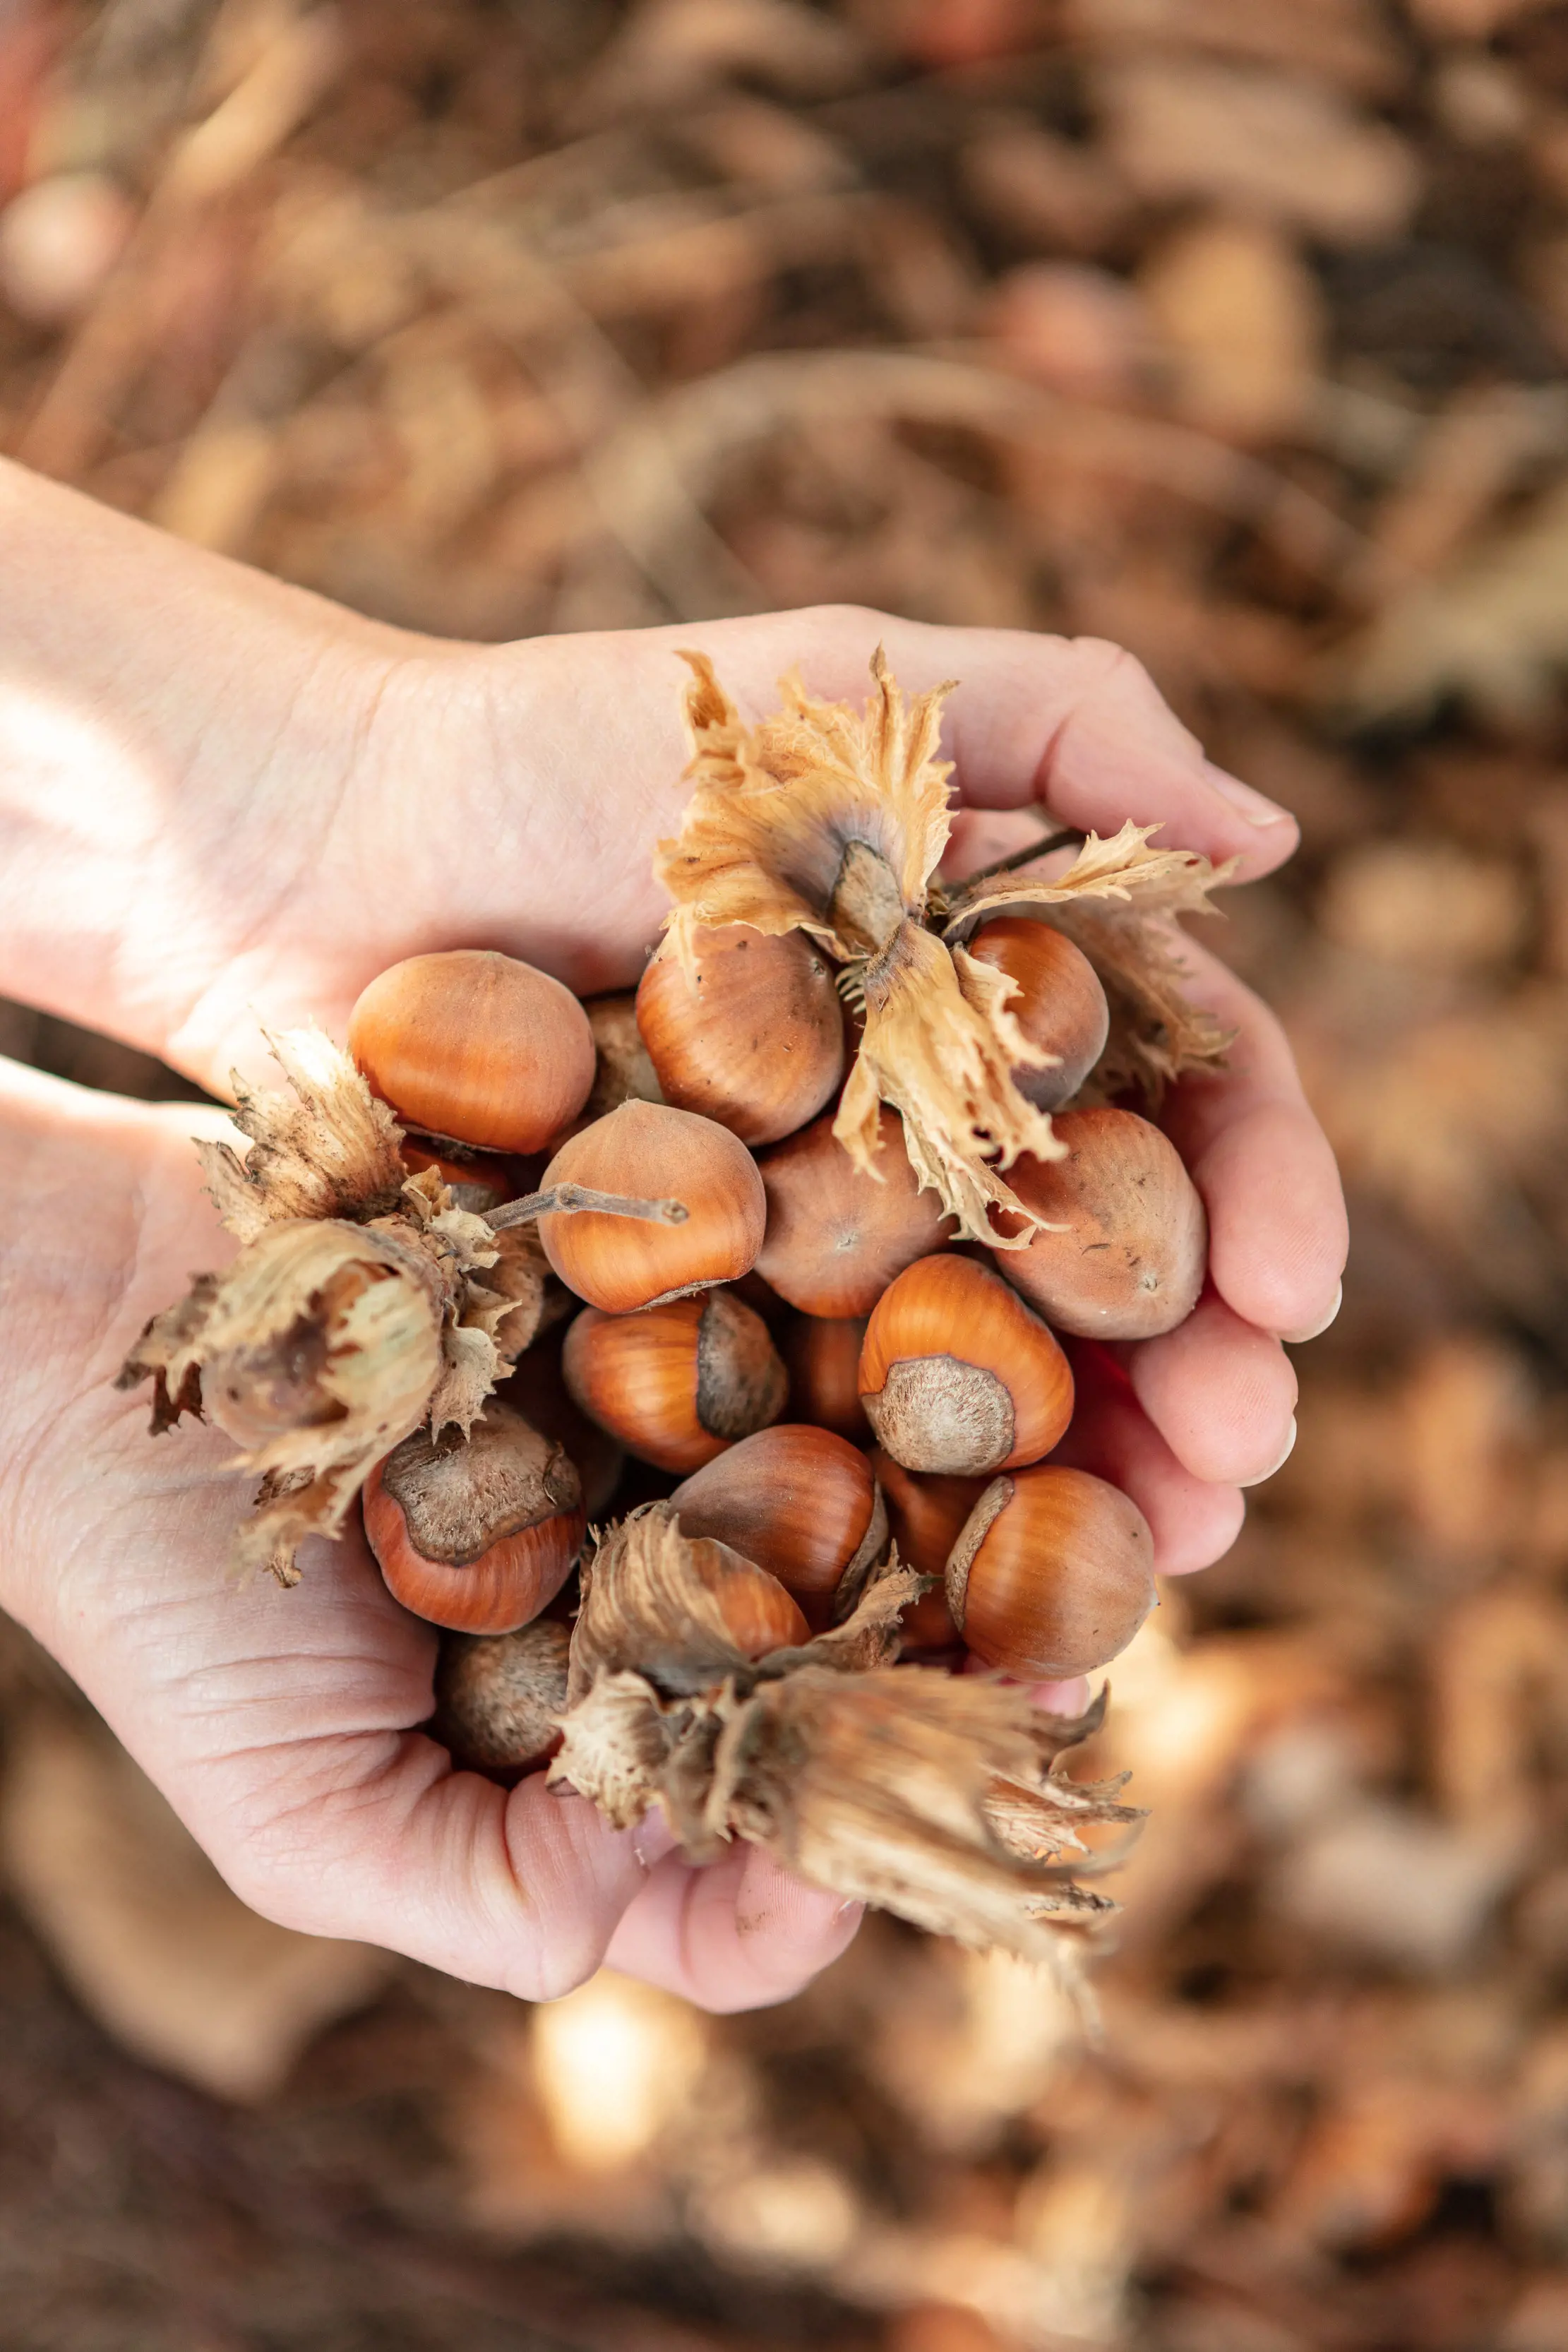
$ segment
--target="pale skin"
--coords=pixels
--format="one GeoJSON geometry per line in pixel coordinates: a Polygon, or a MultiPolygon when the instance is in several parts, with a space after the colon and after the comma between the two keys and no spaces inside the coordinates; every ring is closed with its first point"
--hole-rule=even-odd
{"type": "MultiPolygon", "coordinates": [[[[879,638],[906,687],[958,677],[946,724],[957,782],[976,852],[1015,845],[1037,801],[1066,825],[1111,831],[1128,815],[1254,879],[1289,857],[1297,837],[1291,817],[1210,766],[1133,660],[1104,643],[930,627],[841,608],[488,648],[421,639],[368,622],[4,466],[0,478],[0,992],[146,1047],[221,1095],[233,1067],[267,1078],[258,1029],[315,1018],[340,1038],[361,986],[401,956],[464,944],[499,948],[548,968],[582,993],[632,982],[664,909],[648,860],[684,803],[677,645],[706,648],[746,713],[761,715],[791,663],[820,695],[859,698],[879,638]]],[[[74,1675],[242,1896],[292,1927],[385,1944],[458,1976],[538,1998],[565,1992],[604,1959],[722,2011],[785,1999],[843,1948],[858,1915],[746,1848],[706,1872],[687,1866],[655,1823],[613,1833],[584,1801],[462,1775],[416,1727],[429,1715],[435,1635],[390,1600],[360,1538],[308,1549],[298,1588],[235,1587],[222,1563],[248,1486],[223,1472],[233,1447],[211,1429],[149,1440],[145,1396],[116,1393],[112,1376],[146,1318],[233,1252],[203,1195],[189,1136],[219,1116],[94,1096],[0,1061],[0,1601],[74,1675]]],[[[1166,1114],[1209,1207],[1211,1286],[1183,1329],[1086,1367],[1070,1457],[1118,1477],[1145,1510],[1167,1573],[1205,1566],[1232,1541],[1246,1486],[1269,1475],[1290,1447],[1296,1381],[1281,1339],[1311,1335],[1333,1316],[1347,1240],[1335,1170],[1273,1017],[1208,955],[1194,950],[1194,987],[1239,1034],[1227,1073],[1185,1086],[1166,1114]]]]}

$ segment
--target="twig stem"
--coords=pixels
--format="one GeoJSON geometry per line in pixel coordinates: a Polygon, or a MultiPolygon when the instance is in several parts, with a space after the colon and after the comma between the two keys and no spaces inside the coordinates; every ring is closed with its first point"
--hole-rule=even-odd
{"type": "Polygon", "coordinates": [[[591,1213],[674,1225],[686,1222],[689,1213],[685,1203],[674,1199],[652,1200],[606,1193],[580,1184],[565,1182],[498,1206],[486,1214],[492,1230],[500,1231],[520,1225],[545,1214],[591,1213]]]}

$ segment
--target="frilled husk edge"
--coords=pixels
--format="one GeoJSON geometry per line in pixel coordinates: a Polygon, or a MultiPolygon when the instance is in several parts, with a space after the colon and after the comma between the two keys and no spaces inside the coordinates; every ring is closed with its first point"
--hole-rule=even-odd
{"type": "Polygon", "coordinates": [[[711,1861],[737,1836],[761,1846],[811,1883],[971,1945],[1062,1965],[1068,1946],[1101,1927],[1115,1905],[1082,1883],[1120,1855],[1085,1843],[1087,1831],[1129,1828],[1141,1817],[1116,1799],[1120,1784],[1074,1784],[1055,1770],[1060,1757],[1099,1726],[1103,1703],[1073,1720],[1041,1713],[1020,1689],[995,1679],[894,1667],[901,1611],[930,1581],[891,1561],[873,1578],[847,1623],[802,1646],[748,1662],[729,1644],[717,1602],[692,1570],[672,1507],[649,1505],[603,1538],[584,1573],[584,1599],[572,1643],[569,1702],[550,1781],[591,1797],[622,1827],[657,1804],[694,1861],[711,1861]]]}
{"type": "Polygon", "coordinates": [[[496,1235],[484,1219],[459,1208],[434,1171],[408,1179],[400,1158],[402,1130],[347,1056],[314,1028],[270,1040],[289,1083],[288,1093],[255,1090],[236,1080],[236,1123],[250,1146],[243,1159],[228,1145],[199,1146],[221,1221],[243,1245],[226,1270],[197,1276],[186,1297],[149,1322],[119,1375],[121,1389],[153,1381],[152,1433],[172,1427],[184,1412],[213,1419],[241,1444],[234,1466],[259,1477],[254,1514],[235,1533],[235,1561],[244,1570],[265,1566],[285,1584],[296,1580],[298,1547],[309,1535],[335,1536],[372,1465],[423,1423],[469,1429],[496,1384],[549,1313],[548,1272],[532,1234],[496,1235]]]}

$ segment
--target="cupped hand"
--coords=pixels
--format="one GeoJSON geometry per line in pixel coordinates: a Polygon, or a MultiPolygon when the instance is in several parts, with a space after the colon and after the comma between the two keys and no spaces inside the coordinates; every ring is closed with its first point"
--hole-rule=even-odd
{"type": "MultiPolygon", "coordinates": [[[[219,1089],[232,1066],[263,1076],[256,1029],[314,1017],[337,1036],[363,982],[404,954],[462,944],[497,946],[549,968],[584,993],[632,982],[664,910],[648,860],[683,807],[679,644],[707,649],[745,711],[768,709],[779,674],[797,662],[815,693],[857,698],[879,637],[906,687],[957,677],[948,727],[964,807],[1006,813],[1040,802],[1068,824],[1107,832],[1129,816],[1256,877],[1291,854],[1293,823],[1210,766],[1130,658],[1101,644],[929,628],[858,611],[829,611],[488,649],[408,640],[241,575],[257,603],[252,662],[233,651],[226,696],[113,747],[135,793],[120,855],[112,949],[70,953],[70,919],[38,923],[25,983],[0,960],[0,986],[150,1047],[219,1089]]],[[[197,1191],[184,1114],[105,1102],[18,1080],[45,1243],[0,1259],[28,1338],[3,1408],[28,1430],[20,1473],[5,1505],[5,1599],[79,1680],[242,1894],[270,1916],[323,1933],[366,1937],[523,1994],[564,1990],[604,1957],[717,2008],[783,1998],[843,1944],[854,1916],[748,1853],[695,1873],[652,1830],[614,1834],[581,1802],[459,1775],[415,1727],[429,1716],[434,1636],[392,1602],[359,1544],[308,1552],[300,1588],[232,1590],[220,1565],[243,1495],[219,1475],[228,1448],[213,1433],[147,1442],[141,1404],[107,1385],[141,1323],[226,1250],[197,1191]]],[[[1228,1071],[1179,1088],[1168,1116],[1209,1207],[1211,1286],[1183,1331],[1129,1349],[1078,1351],[1083,1407],[1063,1455],[1116,1477],[1143,1505],[1168,1573],[1205,1565],[1234,1538],[1244,1485],[1267,1475],[1288,1449],[1295,1385],[1281,1343],[1331,1313],[1345,1245],[1337,1180],[1274,1023],[1220,966],[1194,953],[1197,989],[1239,1034],[1228,1071]]]]}
{"type": "Polygon", "coordinates": [[[227,1248],[193,1163],[191,1111],[93,1096],[0,1064],[0,1129],[14,1213],[0,1241],[0,1310],[8,1336],[5,1427],[10,1464],[0,1486],[0,1569],[6,1605],[71,1672],[239,1894],[264,1914],[302,1930],[380,1943],[458,1976],[538,2000],[570,1990],[606,1958],[719,2011],[784,1999],[842,1948],[857,1922],[838,1898],[801,1885],[749,1846],[708,1873],[685,1865],[655,1817],[619,1833],[584,1799],[549,1792],[540,1775],[509,1791],[452,1766],[444,1750],[415,1727],[430,1716],[437,1635],[392,1600],[361,1537],[308,1548],[302,1582],[286,1593],[265,1577],[239,1586],[224,1565],[251,1485],[223,1475],[232,1444],[189,1423],[155,1444],[146,1435],[146,1397],[117,1394],[112,1383],[128,1336],[227,1248]]]}

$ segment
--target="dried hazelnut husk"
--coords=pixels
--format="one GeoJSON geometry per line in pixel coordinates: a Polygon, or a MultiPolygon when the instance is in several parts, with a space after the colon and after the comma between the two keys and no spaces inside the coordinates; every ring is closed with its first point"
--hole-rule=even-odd
{"type": "Polygon", "coordinates": [[[864,1013],[863,1030],[835,1120],[835,1133],[862,1170],[875,1158],[881,1102],[903,1114],[910,1165],[971,1238],[993,1241],[992,1209],[1025,1213],[1005,1177],[1019,1153],[1053,1156],[1050,1120],[1013,1084],[1015,1068],[1040,1066],[1042,1056],[1008,1011],[1013,983],[962,944],[983,916],[1026,904],[1043,908],[1093,962],[1103,982],[1114,972],[1111,1066],[1156,1082],[1219,1054],[1225,1043],[1214,1022],[1185,1003],[1166,918],[1204,908],[1213,871],[1195,854],[1150,848],[1147,829],[1127,824],[1111,843],[1090,837],[1068,872],[1049,878],[999,872],[971,877],[949,902],[932,882],[949,837],[948,767],[936,758],[945,687],[906,700],[878,650],[873,660],[873,691],[863,709],[810,700],[798,677],[783,680],[785,709],[753,729],[745,725],[704,655],[685,655],[695,675],[686,698],[694,785],[678,839],[661,843],[656,869],[675,904],[665,928],[688,971],[702,930],[743,922],[768,934],[806,931],[842,970],[840,985],[864,1013]],[[1098,921],[1099,902],[1112,903],[1113,919],[1098,921]]]}
{"type": "Polygon", "coordinates": [[[405,1607],[434,1623],[473,1633],[505,1633],[530,1621],[562,1586],[580,1551],[586,1528],[578,1471],[559,1445],[508,1408],[494,1401],[465,1437],[451,1430],[435,1438],[417,1431],[372,1471],[362,1496],[366,1535],[390,1590],[405,1607]]]}
{"type": "Polygon", "coordinates": [[[857,1448],[824,1429],[784,1423],[744,1439],[685,1480],[670,1498],[687,1538],[716,1537],[769,1571],[795,1597],[813,1632],[821,1630],[849,1613],[870,1569],[887,1550],[887,1519],[871,1467],[857,1448]]]}
{"type": "Polygon", "coordinates": [[[891,1535],[901,1563],[937,1581],[904,1609],[902,1655],[921,1656],[956,1650],[960,1640],[947,1607],[943,1581],[949,1556],[988,1481],[984,1476],[923,1475],[909,1471],[878,1446],[869,1455],[870,1465],[884,1498],[891,1535]]]}
{"type": "Polygon", "coordinates": [[[587,1000],[582,1007],[590,1024],[597,1055],[594,1081],[585,1108],[586,1118],[598,1118],[632,1099],[658,1104],[665,1099],[637,1024],[637,998],[634,991],[624,991],[587,1000]]]}
{"type": "Polygon", "coordinates": [[[891,1285],[870,1317],[859,1370],[862,1401],[880,1444],[907,1469],[948,1475],[973,1475],[1036,1462],[1060,1441],[1071,1417],[1074,1384],[1065,1357],[1051,1331],[994,1273],[965,1257],[945,1255],[918,1261],[891,1285]]]}
{"type": "Polygon", "coordinates": [[[1207,1223],[1200,1196],[1175,1147],[1158,1128],[1136,1114],[1107,1106],[1059,1114],[1055,1131],[1068,1156],[1047,1163],[1021,1158],[1013,1172],[1014,1188],[1042,1220],[1022,1248],[998,1253],[998,1266],[1023,1297],[1059,1328],[1078,1336],[1124,1340],[1145,1339],[1171,1330],[1191,1312],[1203,1287],[1207,1251],[1207,1223]]]}
{"type": "Polygon", "coordinates": [[[362,992],[350,1016],[348,1049],[373,1090],[406,1123],[435,1136],[502,1152],[530,1153],[545,1146],[584,1105],[594,1078],[594,1043],[582,1006],[559,981],[511,957],[487,950],[458,950],[412,957],[384,971],[362,992]]]}
{"type": "Polygon", "coordinates": [[[908,1160],[901,1120],[885,1108],[879,1116],[879,1143],[870,1170],[862,1169],[836,1139],[831,1118],[825,1117],[762,1154],[758,1163],[767,1200],[767,1228],[756,1267],[781,1297],[807,1314],[836,1318],[868,1315],[892,1279],[915,1260],[939,1249],[954,1230],[935,1192],[920,1187],[908,1160]]]}
{"type": "Polygon", "coordinates": [[[349,1059],[318,1032],[308,1029],[269,1040],[289,1082],[287,1094],[256,1090],[235,1076],[235,1123],[248,1141],[243,1157],[225,1142],[197,1146],[212,1197],[240,1253],[224,1273],[197,1276],[186,1297],[149,1322],[120,1376],[122,1388],[152,1379],[154,1432],[172,1426],[183,1413],[209,1411],[246,1448],[234,1466],[259,1479],[254,1515],[235,1531],[235,1564],[295,1581],[297,1549],[308,1535],[335,1535],[371,1467],[420,1423],[470,1425],[505,1365],[494,1334],[513,1303],[486,1286],[499,1254],[487,1222],[456,1206],[434,1170],[410,1177],[401,1156],[402,1132],[349,1059]]]}
{"type": "Polygon", "coordinates": [[[501,1635],[449,1634],[443,1640],[435,1680],[436,1712],[431,1728],[459,1767],[517,1778],[545,1764],[560,1744],[559,1718],[567,1700],[570,1629],[557,1620],[542,1618],[501,1635]]]}
{"type": "Polygon", "coordinates": [[[1098,1724],[1097,1710],[1070,1724],[1031,1706],[1027,1693],[992,1677],[931,1675],[894,1667],[901,1614],[920,1580],[892,1564],[873,1570],[850,1619],[830,1631],[757,1656],[762,1628],[743,1647],[704,1548],[732,1562],[714,1539],[687,1539],[670,1502],[645,1507],[609,1531],[584,1562],[560,1750],[550,1767],[550,1785],[577,1789],[622,1827],[656,1802],[692,1862],[716,1859],[737,1835],[760,1845],[787,1868],[849,1899],[870,1899],[926,1927],[1071,1969],[1073,1930],[1089,1927],[1112,1906],[1071,1878],[1073,1864],[1097,1865],[1083,1832],[1134,1819],[1111,1789],[1056,1778],[1055,1759],[1098,1724]]]}
{"type": "Polygon", "coordinates": [[[733,1280],[751,1268],[762,1243],[767,1206],[756,1163],[737,1138],[714,1122],[672,1107],[629,1101],[570,1139],[555,1155],[545,1173],[546,1192],[569,1184],[612,1196],[663,1196],[681,1204],[681,1220],[667,1223],[588,1210],[570,1216],[551,1213],[539,1217],[540,1237],[553,1269],[576,1295],[611,1314],[622,1314],[733,1280]]]}
{"type": "Polygon", "coordinates": [[[715,1119],[752,1147],[790,1135],[822,1108],[842,1080],[845,1055],[842,1012],[829,960],[800,932],[769,935],[746,925],[693,930],[685,957],[667,940],[653,955],[637,991],[637,1024],[665,1101],[715,1119]]]}
{"type": "Polygon", "coordinates": [[[789,1411],[794,1419],[819,1425],[857,1444],[868,1443],[871,1433],[859,1394],[858,1370],[866,1318],[832,1318],[797,1313],[789,1317],[776,1336],[789,1376],[789,1411]]]}
{"type": "Polygon", "coordinates": [[[1074,1469],[1042,1465],[996,1478],[986,1488],[956,1541],[946,1569],[948,1608],[967,1648],[985,1664],[1019,1677],[1064,1681],[1104,1664],[1126,1647],[1155,1601],[1152,1536],[1143,1515],[1128,1496],[1103,1480],[1074,1469]]]}
{"type": "Polygon", "coordinates": [[[810,1628],[798,1602],[777,1578],[719,1538],[691,1538],[690,1565],[696,1578],[716,1603],[728,1638],[742,1657],[758,1660],[775,1651],[795,1647],[810,1639],[810,1628]]]}
{"type": "Polygon", "coordinates": [[[1019,1090],[1040,1108],[1054,1112],[1076,1093],[1104,1050],[1109,1032],[1109,1009],[1105,993],[1089,961],[1070,940],[1041,919],[1019,915],[994,917],[981,923],[968,942],[967,953],[1014,981],[1017,991],[1006,1009],[1030,1044],[1050,1060],[1017,1066],[1010,1074],[1019,1090]]]}
{"type": "Polygon", "coordinates": [[[580,1408],[636,1456],[660,1468],[684,1473],[695,1471],[735,1443],[776,1420],[784,1408],[788,1375],[759,1316],[722,1289],[620,1317],[588,1308],[569,1326],[561,1360],[569,1391],[580,1408]]]}
{"type": "Polygon", "coordinates": [[[433,1170],[445,1186],[456,1207],[481,1215],[512,1197],[515,1188],[509,1166],[497,1158],[478,1152],[460,1160],[405,1137],[401,1147],[402,1160],[410,1176],[433,1170]]]}

